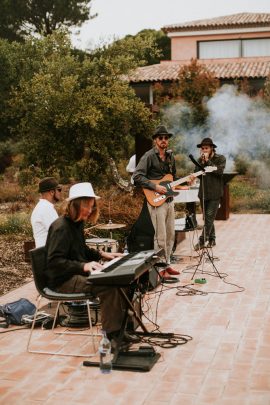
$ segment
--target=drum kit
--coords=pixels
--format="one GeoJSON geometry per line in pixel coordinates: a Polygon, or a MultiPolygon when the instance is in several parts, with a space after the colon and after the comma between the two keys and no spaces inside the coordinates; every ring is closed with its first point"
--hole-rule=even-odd
{"type": "Polygon", "coordinates": [[[107,230],[110,232],[110,238],[101,238],[93,237],[95,238],[86,239],[86,244],[91,248],[102,250],[106,252],[110,252],[114,253],[118,252],[118,248],[119,246],[118,242],[114,239],[112,237],[112,232],[113,230],[122,228],[126,226],[126,224],[123,224],[113,223],[110,219],[109,222],[105,224],[101,224],[97,225],[87,229],[90,230],[94,228],[96,229],[107,230]]]}

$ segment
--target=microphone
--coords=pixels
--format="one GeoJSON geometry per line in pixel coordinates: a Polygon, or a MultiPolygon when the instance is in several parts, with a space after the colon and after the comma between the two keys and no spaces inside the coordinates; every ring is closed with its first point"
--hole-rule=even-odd
{"type": "Polygon", "coordinates": [[[198,162],[195,160],[192,154],[189,154],[190,161],[191,160],[194,164],[194,165],[198,167],[203,171],[205,172],[205,170],[203,166],[198,162]]]}

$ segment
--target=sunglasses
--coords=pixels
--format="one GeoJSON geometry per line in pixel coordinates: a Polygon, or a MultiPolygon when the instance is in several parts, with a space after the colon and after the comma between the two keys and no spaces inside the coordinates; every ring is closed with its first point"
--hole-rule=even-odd
{"type": "Polygon", "coordinates": [[[168,140],[170,138],[166,135],[162,135],[164,136],[158,136],[158,138],[160,141],[164,139],[164,140],[168,140]]]}

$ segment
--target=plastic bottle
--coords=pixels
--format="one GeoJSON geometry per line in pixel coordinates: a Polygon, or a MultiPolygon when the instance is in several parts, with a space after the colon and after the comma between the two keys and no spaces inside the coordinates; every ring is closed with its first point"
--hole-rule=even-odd
{"type": "Polygon", "coordinates": [[[126,241],[123,252],[124,254],[128,254],[129,253],[127,243],[126,241]]]}
{"type": "Polygon", "coordinates": [[[100,369],[101,373],[105,374],[109,374],[112,370],[111,348],[111,343],[109,339],[108,339],[105,331],[102,331],[103,336],[101,340],[99,345],[100,363],[100,369]]]}

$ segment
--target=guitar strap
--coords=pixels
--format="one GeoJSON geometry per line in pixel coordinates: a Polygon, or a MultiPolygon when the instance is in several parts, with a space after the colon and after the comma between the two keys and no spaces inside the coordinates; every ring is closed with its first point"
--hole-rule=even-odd
{"type": "Polygon", "coordinates": [[[166,160],[168,156],[169,173],[172,174],[173,174],[172,171],[172,165],[173,151],[171,150],[167,150],[166,153],[166,160]]]}
{"type": "Polygon", "coordinates": [[[172,171],[172,164],[173,152],[171,149],[167,149],[165,155],[165,161],[163,161],[158,157],[160,169],[162,174],[164,175],[169,174],[173,174],[172,171]],[[169,171],[166,170],[166,166],[168,166],[169,171]]]}

